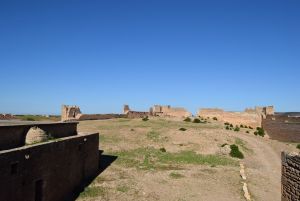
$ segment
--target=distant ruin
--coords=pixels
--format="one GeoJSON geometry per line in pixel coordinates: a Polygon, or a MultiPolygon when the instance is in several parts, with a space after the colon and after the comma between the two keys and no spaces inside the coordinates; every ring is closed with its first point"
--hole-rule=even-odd
{"type": "Polygon", "coordinates": [[[268,106],[266,107],[256,107],[253,109],[248,109],[248,108],[243,112],[231,112],[225,111],[221,109],[214,109],[208,108],[199,110],[198,115],[199,116],[206,118],[212,118],[216,117],[219,120],[224,122],[228,122],[237,125],[241,125],[241,124],[255,128],[256,127],[261,127],[262,125],[262,120],[266,118],[268,114],[269,115],[273,115],[274,113],[274,107],[272,106],[268,106]]]}
{"type": "Polygon", "coordinates": [[[72,123],[43,123],[7,126],[0,126],[0,199],[7,201],[22,201],[26,200],[39,201],[60,201],[73,200],[78,195],[78,191],[84,187],[85,183],[97,175],[99,168],[99,133],[77,134],[77,122],[72,123]]]}
{"type": "Polygon", "coordinates": [[[176,117],[183,118],[188,117],[193,115],[185,109],[183,108],[172,108],[171,106],[167,106],[155,105],[149,109],[149,112],[145,112],[135,111],[130,110],[129,106],[128,105],[124,105],[124,107],[123,111],[125,115],[127,115],[128,118],[142,118],[147,116],[160,117],[176,117]]]}
{"type": "Polygon", "coordinates": [[[281,191],[281,196],[282,194],[281,200],[284,201],[299,201],[300,199],[300,155],[298,154],[290,154],[282,152],[282,171],[281,186],[282,184],[281,191]]]}
{"type": "Polygon", "coordinates": [[[9,114],[0,114],[0,120],[11,120],[16,118],[13,116],[14,115],[9,114]]]}
{"type": "Polygon", "coordinates": [[[73,121],[92,120],[97,120],[108,119],[125,117],[124,115],[120,114],[83,114],[78,106],[76,106],[62,105],[61,114],[61,121],[65,122],[69,121],[73,121]]]}

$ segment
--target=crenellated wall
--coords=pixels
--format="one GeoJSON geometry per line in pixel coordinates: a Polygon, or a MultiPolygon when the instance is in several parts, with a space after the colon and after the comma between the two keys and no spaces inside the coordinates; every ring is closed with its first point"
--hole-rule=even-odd
{"type": "Polygon", "coordinates": [[[282,187],[281,189],[282,193],[282,201],[299,201],[300,199],[300,155],[298,154],[290,154],[283,152],[282,153],[282,177],[281,181],[282,187]]]}

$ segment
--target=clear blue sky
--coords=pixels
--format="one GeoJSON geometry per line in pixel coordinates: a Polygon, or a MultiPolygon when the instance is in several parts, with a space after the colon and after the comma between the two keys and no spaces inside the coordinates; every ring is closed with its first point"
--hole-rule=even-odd
{"type": "Polygon", "coordinates": [[[61,104],[73,104],[81,106],[83,113],[100,113],[121,112],[123,104],[128,103],[134,110],[147,110],[152,104],[168,104],[185,107],[194,113],[200,107],[220,107],[229,110],[241,110],[247,107],[258,105],[275,105],[277,111],[300,111],[300,0],[294,0],[218,0],[193,1],[185,0],[180,1],[146,0],[96,0],[86,1],[72,0],[68,1],[60,0],[27,1],[0,0],[0,76],[1,82],[0,113],[12,113],[59,114],[61,104]]]}

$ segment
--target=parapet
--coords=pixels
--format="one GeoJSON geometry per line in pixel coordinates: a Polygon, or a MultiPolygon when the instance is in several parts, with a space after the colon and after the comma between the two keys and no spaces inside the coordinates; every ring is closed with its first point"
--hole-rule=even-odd
{"type": "Polygon", "coordinates": [[[59,138],[77,135],[77,126],[78,122],[71,122],[65,123],[61,122],[57,122],[55,123],[37,123],[31,124],[9,125],[1,125],[0,128],[0,150],[4,150],[9,149],[20,147],[25,145],[26,140],[26,136],[31,127],[37,127],[44,131],[49,135],[54,138],[59,138]]]}

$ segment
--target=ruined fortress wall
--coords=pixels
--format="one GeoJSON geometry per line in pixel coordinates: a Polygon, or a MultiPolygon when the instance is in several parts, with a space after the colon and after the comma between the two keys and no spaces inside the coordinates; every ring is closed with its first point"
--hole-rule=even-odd
{"type": "Polygon", "coordinates": [[[10,120],[14,119],[14,116],[10,114],[0,114],[0,120],[10,120]]]}
{"type": "Polygon", "coordinates": [[[269,115],[264,119],[262,121],[262,126],[266,132],[267,132],[271,139],[288,142],[300,142],[300,118],[298,117],[290,117],[286,114],[280,114],[276,115],[269,115]]]}
{"type": "Polygon", "coordinates": [[[283,151],[282,156],[282,177],[281,182],[282,186],[281,191],[282,189],[282,201],[299,201],[300,199],[300,155],[290,154],[284,153],[283,151]]]}
{"type": "Polygon", "coordinates": [[[41,124],[37,123],[37,124],[24,125],[4,126],[0,126],[0,150],[10,149],[22,146],[26,145],[25,144],[26,135],[29,129],[36,126],[40,128],[45,131],[53,137],[58,138],[70,136],[77,135],[77,122],[73,122],[71,123],[47,123],[41,124]]]}
{"type": "Polygon", "coordinates": [[[126,116],[127,115],[117,114],[81,114],[76,116],[76,120],[82,121],[83,120],[102,120],[106,119],[121,118],[125,118],[126,116]]]}
{"type": "Polygon", "coordinates": [[[228,112],[221,109],[200,109],[197,115],[206,118],[208,117],[211,118],[215,117],[219,120],[224,122],[228,122],[235,125],[241,125],[241,124],[253,127],[253,128],[257,127],[261,127],[262,118],[261,115],[258,114],[254,112],[228,112]]]}
{"type": "Polygon", "coordinates": [[[128,111],[126,116],[128,117],[126,118],[132,118],[130,119],[137,118],[143,118],[148,116],[151,114],[148,112],[142,112],[132,111],[128,111]]]}
{"type": "Polygon", "coordinates": [[[184,108],[173,108],[170,106],[166,106],[154,105],[152,108],[152,112],[154,116],[158,116],[175,117],[188,117],[193,115],[184,108]]]}
{"type": "Polygon", "coordinates": [[[96,175],[99,167],[99,150],[98,152],[99,137],[98,133],[83,136],[80,135],[63,138],[57,141],[53,141],[14,149],[4,151],[0,151],[0,199],[7,201],[22,201],[26,200],[31,201],[35,200],[52,201],[61,201],[70,200],[74,195],[75,191],[81,187],[83,181],[96,175]]]}

